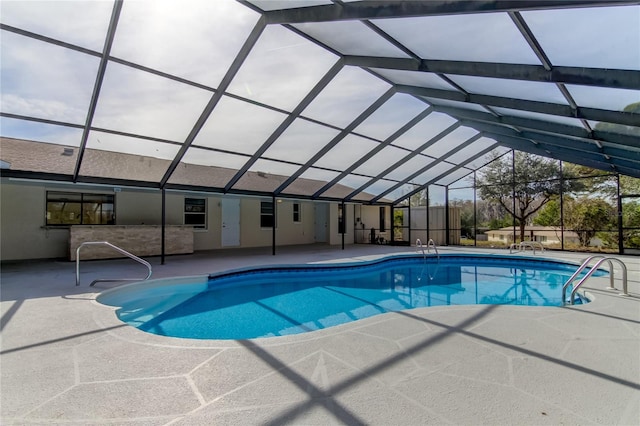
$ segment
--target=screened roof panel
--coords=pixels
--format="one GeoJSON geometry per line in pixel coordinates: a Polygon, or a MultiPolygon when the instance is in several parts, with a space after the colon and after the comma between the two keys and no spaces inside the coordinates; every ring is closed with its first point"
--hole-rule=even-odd
{"type": "Polygon", "coordinates": [[[333,128],[313,123],[303,119],[296,119],[279,137],[266,151],[263,156],[269,158],[287,160],[304,164],[337,135],[339,131],[333,128]]]}
{"type": "Polygon", "coordinates": [[[590,126],[595,130],[598,130],[616,132],[625,135],[640,137],[640,127],[624,125],[614,123],[589,121],[590,126]]]}
{"type": "Polygon", "coordinates": [[[507,147],[498,147],[479,158],[469,162],[465,163],[465,167],[474,170],[478,169],[490,162],[495,158],[500,155],[504,154],[511,150],[507,147]]]}
{"type": "Polygon", "coordinates": [[[303,7],[307,7],[321,5],[332,4],[332,0],[248,0],[248,1],[261,9],[266,11],[303,7]]]}
{"type": "MultiPolygon", "coordinates": [[[[0,116],[0,128],[2,132],[2,137],[33,141],[47,141],[47,143],[78,147],[80,144],[82,136],[82,129],[43,123],[21,120],[0,116]]],[[[0,149],[1,152],[4,145],[0,149]]]]}
{"type": "Polygon", "coordinates": [[[478,134],[478,132],[471,128],[462,126],[458,128],[433,144],[423,151],[421,152],[424,154],[435,158],[439,158],[443,156],[453,149],[464,143],[469,139],[478,134]]]}
{"type": "Polygon", "coordinates": [[[473,173],[473,172],[465,168],[460,168],[460,169],[453,171],[446,176],[433,183],[437,184],[444,185],[449,185],[473,173]]]}
{"type": "Polygon", "coordinates": [[[390,85],[357,67],[344,67],[300,115],[344,128],[373,103],[385,92],[389,89],[390,85]]]}
{"type": "Polygon", "coordinates": [[[455,87],[434,73],[400,70],[375,68],[371,68],[374,72],[396,84],[424,87],[446,90],[455,90],[455,87]]]}
{"type": "Polygon", "coordinates": [[[96,149],[85,149],[84,154],[79,173],[81,176],[104,177],[111,177],[116,176],[120,179],[125,179],[137,181],[156,182],[160,180],[168,168],[170,161],[145,156],[121,153],[112,151],[96,149]]]}
{"type": "Polygon", "coordinates": [[[423,155],[418,155],[404,162],[402,166],[388,173],[385,178],[393,180],[404,180],[420,169],[434,162],[433,158],[422,156],[423,155]]]}
{"type": "Polygon", "coordinates": [[[355,132],[381,140],[384,140],[393,134],[412,118],[416,116],[427,108],[427,105],[414,97],[406,94],[396,93],[354,130],[355,132]]]}
{"type": "Polygon", "coordinates": [[[521,14],[531,29],[553,65],[640,70],[640,6],[618,6],[614,7],[583,8],[525,11],[521,14]]]}
{"type": "Polygon", "coordinates": [[[583,127],[579,119],[575,118],[568,117],[555,115],[545,114],[529,111],[518,110],[505,108],[496,107],[492,107],[492,110],[501,115],[508,116],[512,116],[528,118],[545,121],[569,125],[577,127],[583,127]]]}
{"type": "Polygon", "coordinates": [[[146,72],[115,63],[108,64],[93,122],[93,126],[102,128],[177,141],[184,141],[210,98],[211,92],[171,80],[146,72]]]}
{"type": "MultiPolygon", "coordinates": [[[[355,174],[349,174],[339,181],[338,184],[352,189],[354,188],[358,188],[370,181],[371,178],[363,176],[353,175],[355,174]]],[[[349,191],[345,196],[349,194],[349,193],[353,191],[349,191]]],[[[361,195],[365,197],[367,195],[361,195]]]]}
{"type": "Polygon", "coordinates": [[[419,175],[416,178],[412,179],[411,183],[419,185],[423,185],[430,182],[437,177],[442,174],[446,172],[457,167],[449,163],[444,162],[440,162],[419,175]]]}
{"type": "Polygon", "coordinates": [[[296,24],[293,26],[344,55],[371,55],[389,57],[408,57],[408,55],[388,41],[381,37],[374,31],[358,21],[344,21],[340,22],[328,22],[316,23],[296,24]]]}
{"type": "Polygon", "coordinates": [[[494,137],[501,153],[513,148],[640,177],[637,164],[640,111],[624,108],[640,99],[640,7],[636,1],[619,0],[628,7],[583,0],[568,1],[538,2],[535,11],[525,2],[376,2],[224,0],[179,4],[164,2],[2,2],[0,116],[2,176],[43,179],[37,172],[60,173],[80,182],[87,176],[149,182],[159,187],[179,183],[190,190],[270,195],[313,196],[320,200],[335,199],[390,201],[433,179],[444,185],[491,160],[494,137]]]}
{"type": "Polygon", "coordinates": [[[49,1],[3,1],[0,5],[0,12],[2,23],[27,30],[42,35],[97,51],[102,51],[114,3],[110,1],[103,1],[89,2],[82,0],[78,1],[53,2],[49,1]]]}
{"type": "Polygon", "coordinates": [[[433,112],[426,117],[413,127],[404,133],[392,143],[395,145],[413,150],[421,146],[452,125],[456,123],[456,120],[447,115],[435,112],[433,112]]]}
{"type": "Polygon", "coordinates": [[[213,1],[209,2],[191,2],[187,5],[176,1],[155,1],[152,8],[147,2],[124,1],[112,50],[113,56],[213,87],[217,87],[260,15],[236,2],[213,1]],[[171,31],[167,31],[166,22],[171,22],[171,31]]]}
{"type": "Polygon", "coordinates": [[[567,88],[579,106],[604,109],[616,111],[622,111],[626,107],[631,104],[640,102],[640,91],[634,90],[594,87],[573,85],[566,85],[567,88]]]}
{"type": "Polygon", "coordinates": [[[405,184],[392,191],[385,195],[385,198],[392,200],[396,200],[402,197],[411,192],[416,188],[414,185],[410,184],[405,184]]]}
{"type": "Polygon", "coordinates": [[[382,193],[392,187],[398,184],[397,182],[391,180],[381,179],[376,181],[368,186],[361,192],[357,194],[354,198],[361,199],[369,197],[367,194],[378,194],[382,193]]]}
{"type": "Polygon", "coordinates": [[[286,118],[285,114],[226,96],[223,96],[194,140],[195,145],[226,150],[246,154],[253,154],[267,139],[286,118]]]}
{"type": "Polygon", "coordinates": [[[273,161],[260,159],[250,168],[248,173],[244,174],[233,187],[235,189],[254,190],[258,189],[264,191],[272,192],[280,186],[288,177],[298,170],[298,166],[273,161]]]}
{"type": "Polygon", "coordinates": [[[265,28],[260,38],[252,49],[228,88],[228,92],[259,102],[289,111],[293,110],[312,88],[334,64],[338,58],[326,50],[281,26],[270,26],[265,28]]]}
{"type": "Polygon", "coordinates": [[[296,194],[310,196],[322,188],[327,182],[332,180],[338,176],[337,172],[330,171],[316,168],[308,168],[305,172],[282,191],[285,194],[296,194]]]}
{"type": "Polygon", "coordinates": [[[180,144],[172,144],[130,137],[121,135],[95,131],[90,131],[86,147],[90,149],[105,151],[117,152],[134,155],[168,160],[172,160],[175,156],[180,148],[180,144]]]}
{"type": "MultiPolygon", "coordinates": [[[[169,179],[169,183],[189,186],[219,188],[223,187],[235,175],[236,170],[224,168],[219,168],[206,165],[183,162],[181,162],[169,179]]],[[[204,163],[205,155],[197,157],[204,163]]]]}
{"type": "Polygon", "coordinates": [[[463,102],[445,99],[426,97],[420,96],[420,98],[435,106],[444,106],[451,107],[473,111],[487,112],[487,109],[481,105],[467,102],[463,102]]]}
{"type": "Polygon", "coordinates": [[[78,124],[84,124],[90,102],[99,60],[95,57],[19,35],[3,31],[0,38],[1,57],[0,66],[0,79],[2,90],[2,112],[17,114],[78,124]]]}
{"type": "Polygon", "coordinates": [[[58,144],[27,141],[20,139],[12,139],[4,137],[0,138],[1,148],[0,152],[2,163],[2,168],[7,167],[12,170],[18,170],[51,173],[58,173],[68,175],[73,173],[77,159],[78,151],[77,147],[68,147],[58,144]]]}
{"type": "Polygon", "coordinates": [[[448,75],[448,77],[470,93],[490,95],[511,98],[563,104],[567,104],[566,99],[555,84],[539,82],[515,80],[481,77],[454,75],[448,75]]]}
{"type": "Polygon", "coordinates": [[[353,135],[350,135],[346,137],[330,150],[314,164],[317,167],[323,167],[340,170],[344,170],[360,158],[368,153],[373,149],[378,146],[379,143],[353,135]]]}
{"type": "Polygon", "coordinates": [[[357,173],[365,174],[375,176],[395,162],[400,160],[410,153],[406,150],[391,146],[387,146],[371,158],[354,170],[357,173]]]}
{"type": "Polygon", "coordinates": [[[494,140],[485,137],[481,137],[481,138],[475,141],[470,145],[451,155],[446,157],[446,160],[455,164],[459,164],[472,157],[476,154],[496,143],[494,140]]]}
{"type": "Polygon", "coordinates": [[[540,63],[536,56],[509,17],[508,13],[483,13],[481,14],[471,14],[394,19],[372,20],[375,24],[408,47],[413,52],[424,59],[461,60],[483,62],[538,64],[540,63]]]}
{"type": "Polygon", "coordinates": [[[182,163],[207,166],[208,165],[230,169],[237,171],[239,169],[246,163],[249,157],[245,155],[239,155],[215,151],[194,147],[190,147],[182,159],[182,163]]]}

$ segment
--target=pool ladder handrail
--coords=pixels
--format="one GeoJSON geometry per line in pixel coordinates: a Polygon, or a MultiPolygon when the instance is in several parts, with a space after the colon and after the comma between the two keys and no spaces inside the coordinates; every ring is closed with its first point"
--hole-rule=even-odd
{"type": "Polygon", "coordinates": [[[568,287],[589,264],[595,259],[599,259],[574,287],[571,292],[569,300],[570,305],[574,305],[575,301],[575,294],[580,287],[592,274],[596,272],[599,266],[605,262],[608,262],[610,273],[610,282],[608,290],[616,290],[614,283],[614,269],[612,261],[616,261],[621,265],[622,273],[622,293],[619,293],[620,296],[628,296],[627,271],[626,265],[619,259],[615,257],[603,255],[593,255],[584,260],[582,264],[563,286],[562,293],[563,304],[566,304],[565,298],[566,290],[568,287]]]}
{"type": "Polygon", "coordinates": [[[439,260],[439,253],[436,245],[433,239],[429,239],[426,245],[427,246],[423,245],[420,239],[416,239],[416,247],[421,250],[426,261],[426,254],[429,253],[430,253],[431,246],[434,250],[439,260]],[[425,254],[425,249],[424,249],[426,246],[426,252],[425,254]]]}
{"type": "Polygon", "coordinates": [[[519,243],[512,243],[510,246],[509,250],[511,255],[516,248],[518,252],[522,251],[526,251],[527,246],[528,247],[532,248],[534,256],[536,253],[536,247],[540,247],[539,248],[542,253],[544,252],[544,248],[543,244],[537,241],[523,241],[519,243]]]}
{"type": "Polygon", "coordinates": [[[143,279],[133,278],[111,279],[97,279],[90,283],[90,286],[94,286],[98,282],[110,282],[133,281],[143,281],[149,279],[152,274],[152,268],[150,263],[139,257],[132,254],[125,250],[106,241],[95,241],[91,242],[84,242],[79,245],[76,250],[76,286],[80,286],[80,249],[85,246],[90,245],[106,245],[114,249],[120,253],[144,265],[148,268],[148,275],[143,279]]]}

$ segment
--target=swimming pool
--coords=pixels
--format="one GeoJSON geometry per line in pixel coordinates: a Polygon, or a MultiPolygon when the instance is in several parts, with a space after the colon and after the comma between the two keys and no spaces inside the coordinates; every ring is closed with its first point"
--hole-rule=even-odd
{"type": "Polygon", "coordinates": [[[429,306],[483,304],[503,304],[537,306],[562,306],[562,286],[576,269],[577,265],[525,257],[489,255],[445,255],[430,257],[404,255],[357,263],[340,264],[272,266],[224,272],[199,279],[156,280],[127,285],[105,292],[97,298],[100,303],[120,307],[116,312],[120,320],[147,332],[166,336],[201,339],[241,339],[278,336],[308,332],[338,325],[385,313],[429,306]]]}

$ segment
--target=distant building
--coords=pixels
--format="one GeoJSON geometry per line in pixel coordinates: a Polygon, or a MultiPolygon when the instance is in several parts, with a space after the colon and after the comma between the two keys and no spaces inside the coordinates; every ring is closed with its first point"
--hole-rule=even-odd
{"type": "MultiPolygon", "coordinates": [[[[565,229],[563,233],[560,227],[546,226],[525,226],[525,240],[541,242],[544,245],[560,245],[562,236],[566,244],[579,244],[579,239],[577,233],[565,229]]],[[[505,227],[497,230],[488,230],[485,233],[489,242],[504,243],[502,244],[513,243],[514,227],[505,227]]],[[[592,238],[589,246],[602,246],[602,241],[597,238],[592,238]]],[[[520,228],[515,226],[515,236],[519,238],[520,228]]]]}

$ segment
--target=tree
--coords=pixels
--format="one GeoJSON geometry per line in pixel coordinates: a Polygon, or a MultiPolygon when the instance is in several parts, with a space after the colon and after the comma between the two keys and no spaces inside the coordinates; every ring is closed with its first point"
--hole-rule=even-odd
{"type": "MultiPolygon", "coordinates": [[[[511,157],[505,156],[498,158],[486,166],[478,180],[479,192],[482,198],[499,204],[518,222],[520,230],[520,238],[524,241],[525,227],[528,221],[555,196],[560,194],[561,185],[559,164],[556,160],[552,160],[522,152],[515,152],[515,169],[513,171],[511,157]]],[[[575,180],[564,180],[564,191],[577,191],[581,185],[580,181],[575,180]]]]}
{"type": "Polygon", "coordinates": [[[533,220],[533,224],[541,226],[560,226],[561,222],[560,203],[558,199],[554,197],[554,198],[549,200],[543,208],[541,208],[539,212],[533,220]]]}
{"type": "Polygon", "coordinates": [[[578,235],[580,245],[584,247],[589,246],[591,240],[599,230],[604,230],[610,228],[612,224],[612,219],[616,217],[614,208],[604,200],[599,198],[590,198],[584,197],[579,199],[569,201],[565,210],[564,221],[566,228],[574,232],[578,235]]]}
{"type": "MultiPolygon", "coordinates": [[[[640,127],[620,124],[608,123],[602,122],[598,122],[594,128],[594,130],[599,131],[612,132],[621,133],[634,136],[640,136],[640,127]]],[[[640,114],[640,102],[636,102],[628,105],[623,109],[623,112],[633,113],[636,114],[640,114]]]]}

